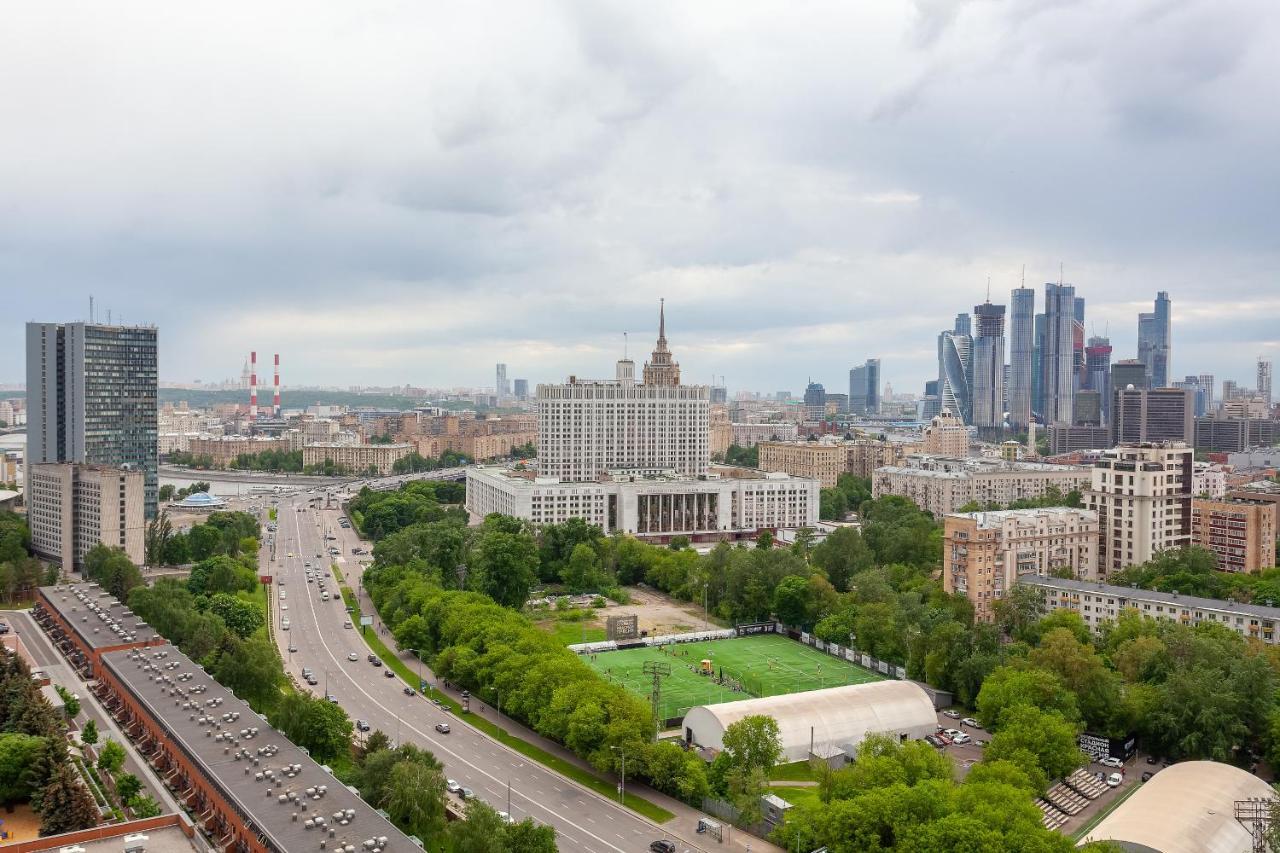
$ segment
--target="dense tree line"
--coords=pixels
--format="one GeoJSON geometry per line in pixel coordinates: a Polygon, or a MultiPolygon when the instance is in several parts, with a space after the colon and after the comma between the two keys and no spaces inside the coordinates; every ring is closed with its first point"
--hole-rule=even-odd
{"type": "Polygon", "coordinates": [[[30,599],[38,585],[56,583],[59,574],[57,566],[46,566],[30,554],[30,532],[25,518],[11,511],[0,511],[0,595],[6,603],[30,599]]]}
{"type": "Polygon", "coordinates": [[[621,751],[627,752],[628,773],[651,779],[658,788],[696,804],[707,789],[702,761],[673,744],[651,744],[654,723],[647,705],[618,685],[607,683],[575,655],[517,611],[504,607],[482,593],[442,588],[438,574],[421,561],[413,565],[377,564],[365,573],[365,584],[384,620],[392,629],[399,647],[416,649],[440,677],[465,687],[547,737],[561,742],[600,770],[618,771],[621,751]]]}
{"type": "Polygon", "coordinates": [[[415,473],[462,466],[470,464],[472,460],[465,455],[452,450],[446,450],[437,458],[424,457],[415,451],[393,462],[393,473],[400,474],[415,473]]]}
{"type": "Polygon", "coordinates": [[[732,443],[727,449],[723,457],[724,464],[753,468],[757,468],[759,464],[759,453],[758,446],[744,447],[732,443]]]}
{"type": "MultiPolygon", "coordinates": [[[[951,853],[955,851],[1023,851],[1027,853],[1067,853],[1076,849],[1071,838],[1046,829],[1033,799],[1039,792],[1039,784],[1024,767],[1026,756],[1018,755],[1016,761],[991,755],[994,739],[982,762],[972,768],[963,783],[955,782],[951,759],[920,740],[900,743],[894,737],[870,736],[861,745],[855,762],[840,770],[826,774],[819,787],[819,802],[801,805],[789,811],[786,822],[775,834],[775,841],[785,849],[828,849],[833,853],[862,853],[866,851],[900,851],[904,853],[951,853]]],[[[1116,848],[1090,845],[1089,851],[1116,848]]]]}
{"type": "Polygon", "coordinates": [[[850,474],[844,474],[839,476],[835,487],[821,489],[820,494],[819,516],[821,520],[841,520],[850,512],[856,512],[864,502],[871,499],[871,480],[850,474]]]}
{"type": "Polygon", "coordinates": [[[465,524],[467,517],[465,510],[458,506],[465,498],[465,484],[441,481],[420,480],[407,483],[396,490],[378,491],[365,487],[347,505],[347,513],[363,534],[376,542],[411,525],[428,523],[451,519],[465,524]]]}
{"type": "Polygon", "coordinates": [[[295,451],[267,450],[256,453],[246,453],[240,454],[227,466],[232,469],[257,471],[297,473],[304,471],[303,454],[300,449],[295,451]]]}
{"type": "Polygon", "coordinates": [[[195,525],[185,531],[175,531],[166,511],[162,510],[160,514],[147,525],[144,537],[146,565],[183,565],[193,562],[200,562],[219,555],[242,559],[247,567],[256,571],[260,532],[260,526],[255,516],[239,511],[219,511],[210,513],[204,522],[195,525]]]}
{"type": "Polygon", "coordinates": [[[98,824],[98,810],[94,799],[81,780],[71,759],[66,741],[64,720],[45,700],[25,661],[18,654],[0,654],[0,799],[6,806],[27,800],[41,819],[40,832],[42,836],[88,828],[98,824]]]}
{"type": "Polygon", "coordinates": [[[1272,568],[1251,574],[1217,571],[1217,560],[1214,552],[1198,547],[1161,551],[1151,561],[1130,567],[1112,575],[1108,582],[1123,585],[1135,585],[1140,588],[1219,599],[1231,598],[1243,602],[1280,607],[1280,568],[1272,568]]]}

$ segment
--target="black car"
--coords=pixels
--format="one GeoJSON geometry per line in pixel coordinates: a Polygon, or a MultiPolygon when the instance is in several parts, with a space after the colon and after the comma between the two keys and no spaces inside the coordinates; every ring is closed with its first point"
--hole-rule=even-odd
{"type": "Polygon", "coordinates": [[[403,689],[404,694],[410,696],[416,695],[416,691],[411,686],[405,686],[403,689]]]}
{"type": "Polygon", "coordinates": [[[1155,765],[1159,763],[1159,759],[1153,755],[1149,755],[1146,759],[1146,763],[1150,765],[1155,765]]]}
{"type": "Polygon", "coordinates": [[[394,672],[389,669],[384,670],[384,676],[388,678],[394,678],[395,676],[394,672]]]}
{"type": "Polygon", "coordinates": [[[649,848],[652,853],[676,853],[676,846],[672,841],[665,839],[652,841],[649,848]]]}
{"type": "Polygon", "coordinates": [[[383,662],[379,659],[375,657],[371,662],[371,663],[375,668],[379,668],[383,666],[383,662]]]}
{"type": "Polygon", "coordinates": [[[370,730],[370,725],[365,720],[359,719],[356,722],[356,727],[358,731],[366,732],[370,730]]]}
{"type": "Polygon", "coordinates": [[[1141,775],[1141,781],[1145,782],[1149,781],[1152,777],[1154,775],[1152,771],[1144,771],[1141,775]]]}

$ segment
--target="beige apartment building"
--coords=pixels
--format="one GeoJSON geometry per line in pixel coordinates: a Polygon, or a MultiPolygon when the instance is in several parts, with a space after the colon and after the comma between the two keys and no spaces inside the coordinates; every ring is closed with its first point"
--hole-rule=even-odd
{"type": "Polygon", "coordinates": [[[968,455],[970,441],[969,430],[961,419],[950,411],[945,409],[932,419],[931,424],[923,429],[922,449],[923,453],[940,456],[963,457],[968,455]]]}
{"type": "Polygon", "coordinates": [[[1193,498],[1191,502],[1192,512],[1192,544],[1211,550],[1216,555],[1218,570],[1245,573],[1261,571],[1275,566],[1276,518],[1277,504],[1263,501],[1193,498]]]}
{"type": "Polygon", "coordinates": [[[835,486],[838,477],[847,471],[848,451],[843,443],[815,441],[783,442],[764,441],[758,444],[759,468],[767,472],[782,472],[793,476],[817,479],[823,489],[835,486]]]}
{"type": "Polygon", "coordinates": [[[736,422],[731,424],[732,432],[732,442],[738,446],[747,448],[755,446],[761,442],[773,440],[784,441],[797,440],[799,433],[797,423],[778,423],[774,422],[758,423],[740,423],[736,422]]]}
{"type": "Polygon", "coordinates": [[[1088,488],[1090,481],[1090,470],[1079,467],[1030,462],[1010,462],[998,459],[937,457],[918,454],[908,457],[904,465],[881,467],[872,476],[872,492],[875,499],[889,494],[908,497],[921,508],[939,518],[955,512],[968,503],[1007,505],[1017,500],[1043,497],[1052,487],[1063,493],[1088,488]]]}
{"type": "Polygon", "coordinates": [[[1094,580],[1097,572],[1098,522],[1096,514],[1086,510],[1062,507],[951,514],[944,518],[943,581],[945,592],[965,595],[974,606],[976,619],[987,622],[994,621],[994,603],[1003,598],[1019,578],[1029,575],[1045,576],[1069,573],[1076,578],[1094,580]]]}
{"type": "Polygon", "coordinates": [[[347,445],[330,443],[326,444],[307,445],[302,448],[304,466],[321,465],[329,462],[347,471],[358,474],[371,470],[383,476],[393,473],[394,463],[414,451],[415,446],[407,443],[393,444],[365,444],[347,445]]]}
{"type": "Polygon", "coordinates": [[[709,430],[709,451],[713,457],[725,454],[733,441],[733,430],[727,407],[722,404],[710,405],[708,418],[709,430]]]}
{"type": "Polygon", "coordinates": [[[209,437],[203,436],[188,440],[188,452],[195,456],[208,457],[213,467],[226,467],[242,454],[255,454],[268,451],[289,452],[296,449],[297,442],[287,437],[274,438],[239,436],[227,436],[209,437]]]}
{"type": "Polygon", "coordinates": [[[464,436],[461,441],[462,453],[476,461],[485,461],[509,456],[514,448],[530,444],[537,445],[537,431],[526,432],[504,432],[489,434],[464,436]]]}
{"type": "Polygon", "coordinates": [[[1103,452],[1092,468],[1091,486],[1084,494],[1085,506],[1098,514],[1100,529],[1099,571],[1102,576],[1148,560],[1161,550],[1186,547],[1191,542],[1192,524],[1193,450],[1181,441],[1122,445],[1103,452]]]}
{"type": "Polygon", "coordinates": [[[1139,589],[1130,587],[1048,577],[1027,576],[1018,581],[1039,591],[1045,611],[1065,609],[1078,613],[1093,630],[1097,631],[1104,625],[1115,621],[1123,610],[1134,610],[1146,618],[1175,621],[1185,625],[1216,624],[1228,628],[1247,638],[1256,639],[1268,645],[1280,644],[1280,633],[1276,630],[1280,620],[1280,608],[1139,589]]]}
{"type": "Polygon", "coordinates": [[[887,442],[869,439],[860,439],[849,441],[834,441],[828,439],[819,441],[759,441],[759,466],[762,470],[788,473],[794,476],[818,479],[824,489],[834,486],[839,476],[846,473],[870,479],[877,468],[902,463],[908,454],[919,449],[919,445],[887,442]]]}
{"type": "Polygon", "coordinates": [[[145,525],[144,512],[145,487],[143,471],[74,463],[43,463],[29,466],[26,481],[26,494],[32,549],[41,558],[57,563],[65,568],[80,570],[84,555],[99,543],[122,549],[134,564],[142,565],[144,558],[145,525]]]}

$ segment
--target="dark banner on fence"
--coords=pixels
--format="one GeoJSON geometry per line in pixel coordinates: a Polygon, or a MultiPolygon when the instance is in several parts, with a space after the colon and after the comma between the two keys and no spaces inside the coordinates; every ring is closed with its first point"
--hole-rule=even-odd
{"type": "Polygon", "coordinates": [[[735,626],[736,633],[741,636],[775,633],[777,628],[777,622],[759,622],[739,625],[735,626]]]}

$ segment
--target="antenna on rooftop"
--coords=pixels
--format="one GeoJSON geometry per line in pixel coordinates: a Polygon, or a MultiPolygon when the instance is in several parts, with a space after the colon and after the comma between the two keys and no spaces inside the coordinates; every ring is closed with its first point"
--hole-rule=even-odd
{"type": "Polygon", "coordinates": [[[991,277],[989,274],[987,278],[986,303],[990,303],[990,298],[991,277]]]}
{"type": "Polygon", "coordinates": [[[89,299],[89,322],[92,323],[94,322],[94,298],[92,294],[90,294],[89,299]]]}
{"type": "Polygon", "coordinates": [[[1059,286],[1062,286],[1064,283],[1064,264],[1060,260],[1060,269],[1059,286]]]}
{"type": "Polygon", "coordinates": [[[628,359],[628,333],[624,331],[624,360],[628,359]]]}
{"type": "Polygon", "coordinates": [[[1025,262],[1022,266],[1021,279],[1021,287],[1025,289],[1025,262]]]}

